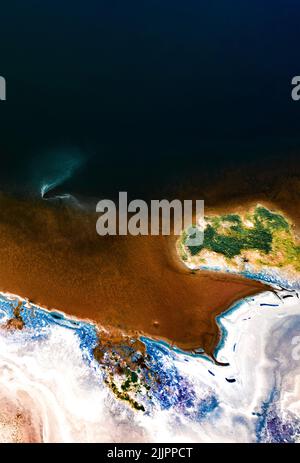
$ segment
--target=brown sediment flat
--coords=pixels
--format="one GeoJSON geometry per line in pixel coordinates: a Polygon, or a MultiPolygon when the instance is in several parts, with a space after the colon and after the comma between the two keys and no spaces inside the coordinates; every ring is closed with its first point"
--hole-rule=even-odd
{"type": "Polygon", "coordinates": [[[19,391],[13,399],[12,398],[9,392],[1,388],[0,391],[0,443],[38,443],[42,442],[41,421],[35,409],[35,404],[31,398],[23,391],[19,391]]]}
{"type": "Polygon", "coordinates": [[[209,354],[213,352],[220,334],[214,318],[227,309],[237,300],[269,288],[261,283],[237,276],[205,272],[192,273],[180,262],[177,255],[174,237],[129,236],[101,237],[96,234],[96,216],[46,201],[28,202],[0,196],[0,290],[17,294],[45,307],[56,309],[80,318],[93,320],[103,326],[123,330],[128,333],[142,333],[156,338],[165,339],[183,349],[190,350],[201,347],[209,354]]]}

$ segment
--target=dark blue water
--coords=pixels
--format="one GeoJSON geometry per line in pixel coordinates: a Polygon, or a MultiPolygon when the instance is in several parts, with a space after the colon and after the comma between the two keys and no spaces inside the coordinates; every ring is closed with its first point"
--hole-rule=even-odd
{"type": "Polygon", "coordinates": [[[276,158],[293,154],[296,163],[300,145],[300,103],[293,102],[290,95],[292,76],[300,74],[299,39],[300,6],[296,0],[235,0],[219,1],[190,0],[106,1],[11,0],[1,7],[0,50],[0,72],[7,80],[7,102],[0,102],[0,190],[40,193],[41,184],[79,194],[100,196],[124,189],[135,195],[145,195],[188,182],[190,174],[199,175],[199,183],[204,173],[229,169],[256,159],[267,159],[269,167],[276,158]]]}

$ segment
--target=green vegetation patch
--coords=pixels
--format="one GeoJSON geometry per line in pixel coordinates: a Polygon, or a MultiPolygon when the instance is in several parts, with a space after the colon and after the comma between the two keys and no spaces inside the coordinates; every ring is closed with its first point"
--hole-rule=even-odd
{"type": "MultiPolygon", "coordinates": [[[[274,236],[278,240],[278,236],[285,234],[291,235],[290,226],[286,219],[281,215],[270,211],[266,208],[262,206],[257,206],[252,214],[247,214],[247,222],[245,223],[240,215],[236,214],[231,214],[209,217],[205,217],[206,221],[206,225],[203,244],[199,246],[190,246],[187,244],[189,239],[194,238],[197,230],[195,227],[191,227],[185,235],[186,248],[193,257],[198,254],[204,249],[221,254],[230,259],[241,254],[245,250],[256,250],[266,254],[272,253],[273,247],[274,236]]],[[[294,248],[288,251],[299,259],[299,254],[294,244],[294,248]]]]}
{"type": "Polygon", "coordinates": [[[270,230],[284,230],[288,231],[290,228],[290,226],[286,219],[281,215],[270,211],[266,208],[261,206],[257,206],[254,213],[254,217],[255,223],[258,223],[263,225],[270,230]]]}

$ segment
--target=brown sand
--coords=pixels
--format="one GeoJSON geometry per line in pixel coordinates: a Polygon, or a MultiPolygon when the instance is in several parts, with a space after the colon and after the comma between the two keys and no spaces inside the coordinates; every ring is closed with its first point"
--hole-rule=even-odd
{"type": "Polygon", "coordinates": [[[215,320],[216,316],[230,307],[236,300],[259,292],[268,288],[263,284],[240,277],[200,271],[193,275],[177,258],[174,237],[131,237],[101,237],[96,234],[96,216],[76,211],[44,201],[34,203],[11,199],[1,196],[0,201],[1,212],[0,229],[0,290],[14,293],[47,307],[56,309],[81,318],[93,320],[105,327],[118,328],[130,333],[136,332],[167,340],[186,350],[203,347],[208,354],[212,354],[220,335],[215,320]]]}
{"type": "Polygon", "coordinates": [[[0,443],[38,443],[42,442],[41,420],[36,411],[35,403],[33,401],[24,391],[18,391],[14,397],[11,397],[10,392],[0,389],[0,443]]]}

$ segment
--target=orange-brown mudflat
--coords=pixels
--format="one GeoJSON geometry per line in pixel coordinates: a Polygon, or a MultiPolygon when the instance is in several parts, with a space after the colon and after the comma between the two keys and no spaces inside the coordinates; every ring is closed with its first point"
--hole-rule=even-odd
{"type": "Polygon", "coordinates": [[[96,234],[96,215],[86,213],[42,200],[33,202],[0,196],[0,290],[17,294],[45,307],[56,309],[80,318],[93,320],[103,326],[123,330],[128,333],[143,333],[152,337],[164,339],[186,350],[202,347],[208,354],[212,354],[220,335],[214,318],[228,308],[238,299],[260,292],[266,288],[263,284],[240,277],[201,271],[194,274],[184,267],[177,256],[174,237],[135,237],[129,236],[101,237],[96,234]]]}

